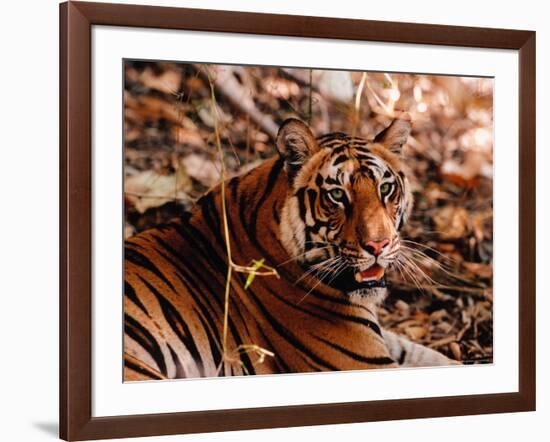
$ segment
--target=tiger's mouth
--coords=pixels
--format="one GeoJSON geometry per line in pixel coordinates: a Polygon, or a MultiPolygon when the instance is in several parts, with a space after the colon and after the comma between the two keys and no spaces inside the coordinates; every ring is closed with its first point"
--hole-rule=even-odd
{"type": "Polygon", "coordinates": [[[334,287],[347,293],[356,293],[360,292],[366,294],[371,289],[386,287],[385,272],[384,268],[377,264],[374,264],[365,270],[357,271],[358,269],[351,266],[344,271],[335,278],[331,285],[334,287]]]}
{"type": "Polygon", "coordinates": [[[355,278],[358,283],[371,282],[380,280],[384,277],[385,273],[385,269],[378,264],[375,263],[370,267],[365,270],[356,272],[355,274],[355,278]]]}

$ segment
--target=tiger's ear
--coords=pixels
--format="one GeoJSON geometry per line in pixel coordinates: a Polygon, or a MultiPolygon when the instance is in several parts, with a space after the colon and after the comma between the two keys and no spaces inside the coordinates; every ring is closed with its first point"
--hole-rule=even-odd
{"type": "Polygon", "coordinates": [[[285,162],[285,169],[290,179],[292,179],[307,160],[310,157],[319,150],[317,142],[309,127],[303,122],[297,119],[292,118],[284,121],[280,127],[277,135],[276,144],[278,152],[285,162]]]}
{"type": "Polygon", "coordinates": [[[405,144],[411,131],[411,124],[409,115],[406,115],[402,117],[393,120],[389,126],[383,130],[375,137],[374,141],[383,145],[392,152],[399,155],[401,154],[403,145],[405,144]]]}

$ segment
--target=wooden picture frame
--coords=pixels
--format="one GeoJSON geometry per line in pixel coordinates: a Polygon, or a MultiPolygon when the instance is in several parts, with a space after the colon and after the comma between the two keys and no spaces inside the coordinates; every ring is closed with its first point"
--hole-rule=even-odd
{"type": "Polygon", "coordinates": [[[535,410],[535,107],[535,32],[524,31],[326,18],[96,3],[68,2],[60,5],[60,319],[60,437],[66,440],[113,438],[343,423],[525,411],[535,410]],[[92,246],[91,121],[91,30],[93,25],[103,25],[316,38],[358,40],[382,42],[508,49],[519,51],[519,171],[520,175],[519,202],[519,272],[521,276],[519,289],[519,392],[507,393],[325,404],[124,416],[92,417],[92,290],[91,252],[92,246]]]}

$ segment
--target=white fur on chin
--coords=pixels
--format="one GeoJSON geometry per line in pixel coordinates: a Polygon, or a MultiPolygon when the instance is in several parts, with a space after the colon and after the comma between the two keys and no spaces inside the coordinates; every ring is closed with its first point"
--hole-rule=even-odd
{"type": "Polygon", "coordinates": [[[378,305],[381,304],[387,295],[387,289],[384,287],[374,287],[372,288],[364,288],[358,289],[347,293],[351,301],[355,303],[362,304],[374,304],[378,305]]]}

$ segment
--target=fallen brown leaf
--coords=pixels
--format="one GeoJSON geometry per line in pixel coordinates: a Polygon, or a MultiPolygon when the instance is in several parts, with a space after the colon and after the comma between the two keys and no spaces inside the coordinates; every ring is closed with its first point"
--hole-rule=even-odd
{"type": "Polygon", "coordinates": [[[436,213],[433,217],[436,230],[442,239],[455,240],[464,237],[467,231],[468,223],[468,212],[463,207],[445,206],[436,213]]]}

